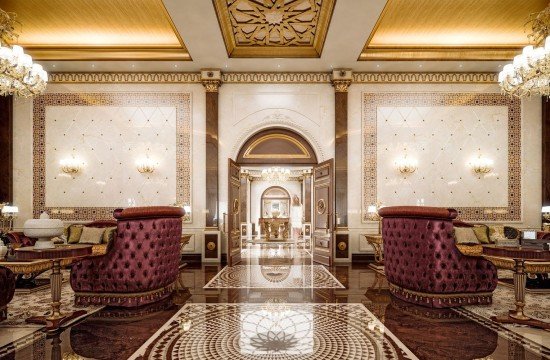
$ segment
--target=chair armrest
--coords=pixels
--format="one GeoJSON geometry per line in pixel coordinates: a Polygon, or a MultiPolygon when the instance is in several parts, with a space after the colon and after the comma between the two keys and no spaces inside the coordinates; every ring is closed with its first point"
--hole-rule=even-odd
{"type": "Polygon", "coordinates": [[[481,256],[483,253],[483,247],[482,245],[472,244],[455,244],[460,253],[461,253],[466,256],[481,256]]]}

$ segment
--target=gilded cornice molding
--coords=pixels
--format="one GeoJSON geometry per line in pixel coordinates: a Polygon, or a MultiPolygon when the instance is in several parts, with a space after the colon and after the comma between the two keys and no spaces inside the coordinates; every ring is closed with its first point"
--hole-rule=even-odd
{"type": "Polygon", "coordinates": [[[492,83],[496,84],[498,75],[497,73],[411,73],[407,72],[385,73],[375,73],[360,72],[358,73],[353,73],[352,78],[353,83],[492,83]]]}
{"type": "Polygon", "coordinates": [[[249,72],[251,73],[243,72],[237,72],[233,73],[222,73],[222,79],[223,83],[331,83],[331,73],[317,72],[308,73],[304,72],[289,72],[285,73],[279,72],[274,73],[272,72],[249,72]]]}
{"type": "Polygon", "coordinates": [[[72,73],[66,72],[56,72],[48,74],[50,83],[200,83],[200,73],[127,73],[103,73],[95,72],[85,73],[76,72],[72,73]]]}
{"type": "MultiPolygon", "coordinates": [[[[203,83],[200,72],[172,73],[129,73],[55,72],[49,74],[51,83],[203,83]]],[[[423,73],[401,72],[392,73],[364,72],[353,72],[351,83],[476,83],[497,84],[497,73],[423,73]]],[[[333,83],[330,72],[234,72],[221,74],[221,83],[277,83],[281,84],[302,83],[316,83],[329,84],[333,83]]],[[[212,89],[216,84],[212,84],[207,85],[212,89]]]]}

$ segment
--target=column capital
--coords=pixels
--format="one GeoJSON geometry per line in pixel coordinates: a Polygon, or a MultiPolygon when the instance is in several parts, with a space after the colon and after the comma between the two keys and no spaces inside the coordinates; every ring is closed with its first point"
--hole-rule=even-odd
{"type": "Polygon", "coordinates": [[[335,92],[347,92],[349,87],[352,82],[352,71],[349,69],[334,69],[332,75],[331,82],[335,89],[335,92]]]}
{"type": "Polygon", "coordinates": [[[221,85],[221,71],[218,69],[201,69],[201,82],[205,88],[207,92],[218,92],[219,88],[221,85]]]}

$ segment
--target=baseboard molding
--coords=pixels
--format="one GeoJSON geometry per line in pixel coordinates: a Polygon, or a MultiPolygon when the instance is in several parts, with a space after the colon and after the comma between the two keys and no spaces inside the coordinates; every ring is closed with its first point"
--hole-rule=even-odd
{"type": "Polygon", "coordinates": [[[352,258],[352,263],[370,263],[375,261],[374,254],[368,254],[354,253],[356,254],[352,254],[351,260],[352,258]]]}
{"type": "Polygon", "coordinates": [[[181,260],[183,263],[192,264],[201,264],[202,260],[202,255],[199,253],[185,253],[181,255],[181,260]]]}

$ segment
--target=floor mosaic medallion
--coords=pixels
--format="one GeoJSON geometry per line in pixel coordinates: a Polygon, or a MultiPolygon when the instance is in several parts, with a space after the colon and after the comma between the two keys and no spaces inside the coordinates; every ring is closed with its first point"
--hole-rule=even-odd
{"type": "Polygon", "coordinates": [[[205,289],[212,288],[345,288],[324,266],[320,265],[238,265],[236,266],[223,268],[209,283],[204,286],[205,289]]]}
{"type": "Polygon", "coordinates": [[[269,301],[264,304],[187,304],[132,356],[132,358],[159,359],[267,359],[272,360],[295,359],[359,359],[363,360],[380,359],[417,359],[414,355],[361,304],[289,304],[269,301]]]}

